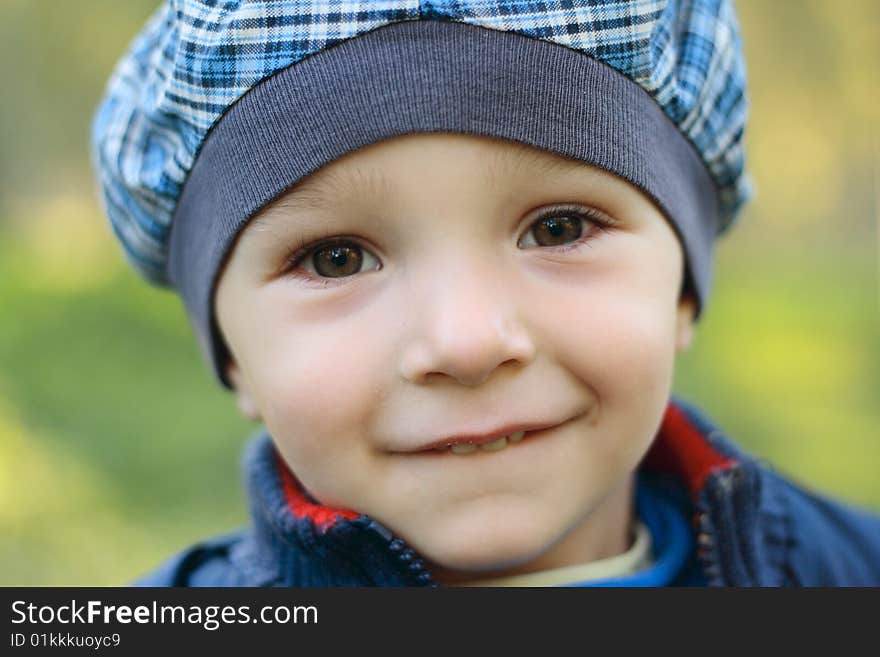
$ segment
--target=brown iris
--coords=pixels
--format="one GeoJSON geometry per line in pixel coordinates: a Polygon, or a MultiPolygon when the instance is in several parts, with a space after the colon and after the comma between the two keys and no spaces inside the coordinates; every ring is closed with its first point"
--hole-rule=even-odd
{"type": "Polygon", "coordinates": [[[334,245],[316,250],[312,257],[315,270],[320,276],[329,277],[343,277],[358,273],[362,265],[363,255],[359,247],[347,245],[334,245]]]}
{"type": "Polygon", "coordinates": [[[535,223],[532,232],[536,242],[540,246],[555,246],[576,240],[581,236],[582,230],[582,223],[579,218],[566,216],[561,216],[557,217],[549,217],[542,219],[535,223]]]}

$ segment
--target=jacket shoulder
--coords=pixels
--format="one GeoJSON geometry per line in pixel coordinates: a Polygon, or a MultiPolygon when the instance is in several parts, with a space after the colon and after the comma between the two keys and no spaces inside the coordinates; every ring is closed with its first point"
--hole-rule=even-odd
{"type": "Polygon", "coordinates": [[[197,543],[168,559],[154,571],[135,580],[131,585],[137,587],[230,587],[246,585],[245,579],[233,560],[233,552],[246,539],[246,531],[240,530],[197,543]]]}
{"type": "Polygon", "coordinates": [[[783,476],[771,469],[766,469],[766,485],[772,488],[787,511],[789,540],[787,564],[789,577],[796,586],[880,586],[880,517],[877,513],[814,491],[783,476]]]}

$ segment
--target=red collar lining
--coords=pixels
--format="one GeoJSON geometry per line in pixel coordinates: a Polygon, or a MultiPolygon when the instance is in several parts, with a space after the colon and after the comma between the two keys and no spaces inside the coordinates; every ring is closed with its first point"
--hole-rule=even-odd
{"type": "Polygon", "coordinates": [[[314,503],[308,499],[301,484],[282,460],[276,451],[276,463],[288,507],[296,518],[308,518],[322,532],[330,529],[340,520],[352,520],[358,518],[360,514],[350,510],[330,507],[314,503]]]}
{"type": "Polygon", "coordinates": [[[704,485],[706,479],[713,470],[724,470],[736,464],[736,459],[727,457],[716,450],[698,428],[692,424],[682,409],[671,402],[667,407],[657,438],[643,460],[645,469],[671,473],[685,482],[692,497],[695,498],[704,485]]]}

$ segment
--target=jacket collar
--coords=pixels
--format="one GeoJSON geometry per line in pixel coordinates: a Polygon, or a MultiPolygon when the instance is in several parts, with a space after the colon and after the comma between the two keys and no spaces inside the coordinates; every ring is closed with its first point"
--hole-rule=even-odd
{"type": "MultiPolygon", "coordinates": [[[[311,499],[278,455],[268,434],[262,431],[251,441],[246,454],[246,469],[254,531],[236,557],[254,585],[297,586],[425,586],[434,584],[423,560],[377,521],[355,511],[324,506],[311,499]]],[[[765,480],[756,461],[733,444],[697,410],[685,402],[674,398],[668,406],[656,439],[640,466],[640,472],[657,476],[672,487],[677,487],[692,519],[702,570],[710,585],[774,585],[782,583],[787,521],[783,506],[765,480]]]]}
{"type": "Polygon", "coordinates": [[[791,542],[789,514],[780,489],[769,476],[766,467],[734,443],[694,406],[680,399],[674,399],[668,406],[657,440],[643,460],[642,469],[675,478],[686,488],[691,508],[692,524],[697,535],[697,555],[708,583],[715,586],[781,586],[788,580],[785,570],[786,552],[791,542]]]}

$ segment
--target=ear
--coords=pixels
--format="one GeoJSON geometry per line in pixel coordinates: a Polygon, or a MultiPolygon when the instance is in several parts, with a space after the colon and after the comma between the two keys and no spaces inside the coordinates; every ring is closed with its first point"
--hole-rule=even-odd
{"type": "Polygon", "coordinates": [[[261,417],[249,384],[236,362],[230,358],[226,371],[227,378],[233,386],[233,390],[239,410],[244,416],[255,421],[259,421],[261,417]]]}
{"type": "Polygon", "coordinates": [[[686,350],[690,347],[693,337],[693,326],[696,313],[696,302],[691,294],[683,293],[680,298],[677,310],[676,327],[676,352],[681,352],[686,350]]]}

